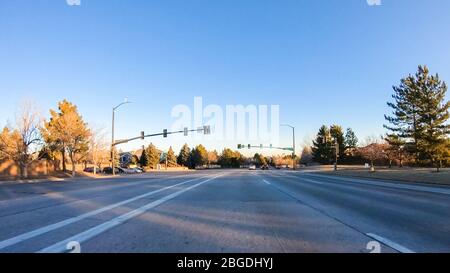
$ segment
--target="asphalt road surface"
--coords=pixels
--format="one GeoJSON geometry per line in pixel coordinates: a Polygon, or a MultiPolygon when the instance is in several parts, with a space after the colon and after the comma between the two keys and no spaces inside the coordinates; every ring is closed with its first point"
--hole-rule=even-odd
{"type": "Polygon", "coordinates": [[[34,184],[0,185],[0,252],[127,252],[163,253],[182,252],[220,253],[225,252],[274,252],[278,253],[319,252],[360,252],[367,253],[372,251],[391,252],[450,252],[450,187],[400,183],[328,176],[291,171],[275,170],[264,171],[234,170],[211,170],[184,173],[148,174],[72,182],[46,182],[34,184]]]}

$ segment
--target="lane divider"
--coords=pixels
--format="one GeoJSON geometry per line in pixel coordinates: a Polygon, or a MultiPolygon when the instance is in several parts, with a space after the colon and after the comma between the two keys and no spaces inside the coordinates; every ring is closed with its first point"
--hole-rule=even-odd
{"type": "MultiPolygon", "coordinates": [[[[371,233],[364,233],[359,230],[356,228],[332,216],[325,212],[314,207],[310,205],[307,205],[310,207],[339,222],[357,231],[358,232],[362,233],[371,238],[391,248],[400,252],[401,253],[417,253],[412,250],[408,248],[390,240],[381,236],[371,233]]],[[[312,183],[323,184],[325,184],[324,183],[302,177],[296,177],[301,180],[305,180],[312,183]]],[[[297,198],[288,193],[281,189],[276,186],[272,185],[273,186],[278,190],[286,194],[287,194],[293,198],[297,199],[297,198]]],[[[270,185],[271,185],[269,182],[264,179],[263,180],[264,182],[270,185]]]]}
{"type": "Polygon", "coordinates": [[[40,250],[36,253],[56,253],[65,252],[67,244],[74,241],[80,243],[80,244],[112,228],[122,224],[131,219],[144,213],[149,210],[158,206],[188,191],[215,179],[225,175],[223,174],[210,178],[204,181],[188,187],[184,189],[161,198],[139,208],[108,221],[102,224],[96,226],[83,232],[66,239],[55,244],[40,250]]]}
{"type": "Polygon", "coordinates": [[[415,253],[414,251],[401,245],[394,242],[390,240],[375,234],[371,233],[367,233],[366,235],[371,238],[392,248],[402,253],[415,253]]]}
{"type": "Polygon", "coordinates": [[[89,217],[91,217],[107,211],[130,203],[149,196],[159,193],[163,191],[195,181],[210,177],[208,176],[204,177],[201,177],[189,180],[179,183],[140,195],[120,202],[113,204],[107,206],[84,214],[74,217],[52,224],[22,234],[2,241],[0,241],[0,250],[5,248],[35,237],[49,232],[80,221],[89,217]]]}

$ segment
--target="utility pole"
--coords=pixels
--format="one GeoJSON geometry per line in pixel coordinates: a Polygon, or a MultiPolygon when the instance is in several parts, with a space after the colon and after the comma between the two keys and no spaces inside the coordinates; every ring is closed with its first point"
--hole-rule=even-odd
{"type": "Polygon", "coordinates": [[[115,156],[115,135],[114,137],[115,131],[115,111],[121,106],[125,104],[131,103],[131,101],[130,103],[126,97],[124,101],[125,102],[123,102],[116,106],[112,108],[112,133],[111,152],[111,158],[112,174],[115,175],[115,160],[114,162],[115,156]]]}
{"type": "Polygon", "coordinates": [[[335,145],[334,143],[335,147],[334,146],[335,150],[335,159],[334,170],[336,171],[338,170],[338,166],[336,165],[338,165],[339,149],[339,144],[337,138],[335,140],[335,145]]]}

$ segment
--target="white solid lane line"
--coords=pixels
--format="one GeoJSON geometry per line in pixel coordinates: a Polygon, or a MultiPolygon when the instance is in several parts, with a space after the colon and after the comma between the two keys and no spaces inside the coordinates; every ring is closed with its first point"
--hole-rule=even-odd
{"type": "Polygon", "coordinates": [[[359,179],[358,178],[342,177],[332,176],[328,175],[310,174],[304,174],[300,176],[307,175],[312,177],[321,178],[326,178],[348,182],[353,182],[361,184],[380,186],[382,187],[400,189],[410,190],[422,192],[435,193],[450,195],[450,188],[433,187],[432,185],[428,186],[415,185],[407,184],[407,182],[404,183],[392,181],[393,182],[381,182],[369,180],[363,178],[359,179]]]}
{"type": "Polygon", "coordinates": [[[33,230],[11,238],[6,240],[0,241],[0,249],[3,249],[21,242],[43,234],[60,228],[73,223],[80,221],[89,217],[97,215],[104,212],[127,204],[135,201],[155,194],[190,182],[202,179],[209,177],[207,176],[193,179],[176,184],[143,194],[123,201],[113,204],[107,206],[84,214],[71,218],[33,230]]]}
{"type": "Polygon", "coordinates": [[[264,182],[269,185],[271,184],[271,183],[264,179],[263,178],[263,182],[264,182]]]}
{"type": "Polygon", "coordinates": [[[366,235],[398,251],[402,253],[415,253],[414,251],[405,247],[390,240],[378,235],[371,233],[367,233],[366,235]]]}
{"type": "Polygon", "coordinates": [[[318,182],[320,181],[312,180],[307,178],[303,178],[295,177],[298,179],[302,181],[305,181],[311,183],[323,185],[324,183],[322,182],[318,182]]]}
{"type": "Polygon", "coordinates": [[[275,175],[271,177],[278,178],[294,178],[301,181],[317,184],[323,185],[325,183],[314,180],[302,177],[295,176],[291,175],[275,175]]]}
{"type": "Polygon", "coordinates": [[[66,247],[68,243],[74,241],[80,244],[104,232],[129,220],[141,214],[166,202],[188,191],[208,182],[224,175],[222,174],[217,176],[210,178],[204,181],[191,186],[166,196],[160,199],[156,200],[128,213],[122,215],[97,226],[52,245],[41,250],[36,253],[55,253],[64,252],[67,250],[66,247]]]}

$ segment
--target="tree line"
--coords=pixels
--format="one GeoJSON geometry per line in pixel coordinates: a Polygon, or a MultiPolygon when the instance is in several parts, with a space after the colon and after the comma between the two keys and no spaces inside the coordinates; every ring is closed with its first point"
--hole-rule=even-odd
{"type": "Polygon", "coordinates": [[[32,104],[28,103],[22,106],[20,111],[17,115],[15,124],[4,127],[0,134],[0,159],[7,159],[12,160],[18,164],[20,171],[21,177],[28,177],[28,167],[33,161],[44,158],[55,160],[58,158],[62,160],[63,171],[66,171],[66,160],[68,158],[72,166],[72,175],[75,175],[75,167],[82,159],[87,160],[88,156],[93,154],[94,146],[99,148],[99,143],[93,143],[96,135],[83,120],[75,105],[65,100],[58,102],[58,110],[50,110],[50,120],[42,120],[32,104]]]}
{"type": "Polygon", "coordinates": [[[358,146],[358,140],[352,129],[348,128],[344,136],[342,127],[338,125],[333,125],[329,128],[324,125],[319,130],[311,148],[313,160],[323,164],[333,163],[335,159],[336,148],[338,152],[338,157],[341,162],[358,162],[365,160],[370,161],[373,170],[375,161],[387,161],[390,168],[395,161],[401,168],[405,163],[418,166],[434,166],[438,170],[444,166],[448,166],[450,162],[450,141],[449,137],[450,127],[448,123],[450,102],[446,100],[447,84],[439,79],[439,74],[431,75],[427,66],[419,66],[417,72],[413,75],[409,75],[401,80],[399,85],[393,87],[392,101],[386,102],[393,113],[384,116],[388,124],[383,125],[389,132],[379,139],[371,139],[362,146],[358,146]]]}
{"type": "MultiPolygon", "coordinates": [[[[168,166],[171,167],[182,166],[194,169],[196,168],[203,167],[219,166],[225,168],[240,167],[245,160],[244,156],[240,153],[227,148],[223,150],[220,156],[217,150],[209,151],[201,144],[191,149],[188,144],[184,144],[176,156],[171,146],[164,158],[166,161],[168,166]]],[[[160,162],[162,153],[155,145],[151,144],[145,148],[139,160],[139,164],[144,167],[155,168],[160,162]]]]}

